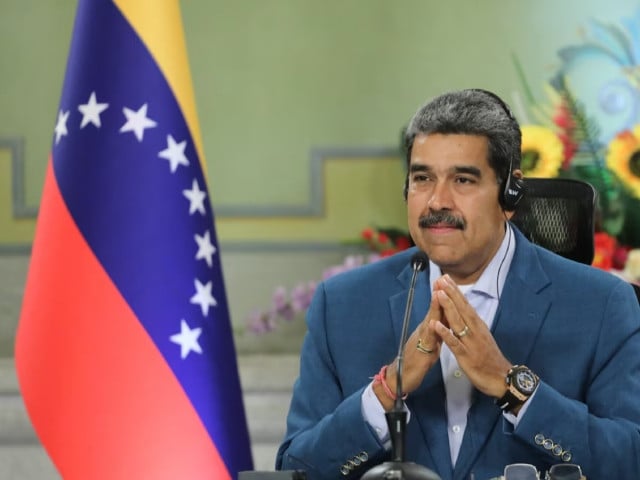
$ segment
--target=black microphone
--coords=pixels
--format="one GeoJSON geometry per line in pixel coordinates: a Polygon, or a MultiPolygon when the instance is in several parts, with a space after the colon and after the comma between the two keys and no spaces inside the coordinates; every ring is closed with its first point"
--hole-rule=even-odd
{"type": "Polygon", "coordinates": [[[411,257],[412,275],[403,320],[401,335],[397,357],[396,384],[396,397],[393,409],[387,415],[387,420],[389,424],[392,443],[394,450],[393,460],[399,462],[404,461],[404,426],[406,423],[406,412],[404,411],[403,404],[402,372],[404,356],[404,350],[407,339],[409,323],[413,301],[415,286],[418,273],[424,270],[428,264],[428,257],[424,252],[418,251],[411,257]],[[389,414],[392,414],[393,422],[389,422],[389,414]],[[402,419],[397,418],[397,414],[401,415],[402,419]]]}
{"type": "Polygon", "coordinates": [[[392,462],[386,462],[371,469],[362,476],[362,480],[388,479],[407,480],[441,480],[437,474],[423,466],[410,462],[404,462],[404,443],[407,412],[405,412],[402,398],[403,394],[402,383],[402,373],[405,345],[407,340],[409,323],[413,301],[416,280],[418,273],[424,270],[428,264],[428,257],[424,252],[418,251],[411,258],[412,275],[404,315],[397,359],[396,382],[396,397],[393,408],[385,414],[389,430],[392,446],[392,462]]]}

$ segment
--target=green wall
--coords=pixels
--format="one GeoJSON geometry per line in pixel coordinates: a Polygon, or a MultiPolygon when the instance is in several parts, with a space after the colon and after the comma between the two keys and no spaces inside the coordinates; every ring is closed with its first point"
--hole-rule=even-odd
{"type": "MultiPolygon", "coordinates": [[[[591,18],[614,23],[635,13],[640,2],[628,0],[465,0],[445,2],[432,0],[183,0],[182,9],[215,211],[218,215],[218,233],[221,241],[336,241],[349,237],[370,221],[404,223],[400,188],[371,188],[371,182],[344,182],[341,176],[397,178],[403,177],[400,159],[390,168],[387,154],[397,146],[401,127],[424,100],[447,89],[486,87],[505,97],[519,114],[518,99],[523,93],[511,57],[514,52],[521,60],[534,93],[543,99],[542,84],[559,64],[557,49],[581,41],[581,32],[591,18]],[[355,196],[363,196],[365,204],[392,205],[377,218],[374,210],[354,219],[351,210],[334,217],[327,205],[347,205],[355,196]],[[320,174],[312,168],[313,151],[332,148],[356,151],[349,159],[327,161],[320,174]],[[320,214],[294,213],[318,200],[309,193],[316,187],[322,189],[324,205],[320,214]],[[360,158],[386,158],[381,164],[367,160],[348,167],[336,165],[360,158]]],[[[0,138],[24,138],[24,197],[27,207],[38,205],[65,67],[76,1],[66,0],[2,0],[0,25],[0,138]]],[[[7,177],[14,173],[0,141],[0,244],[30,244],[34,220],[12,218],[13,197],[7,177]]]]}

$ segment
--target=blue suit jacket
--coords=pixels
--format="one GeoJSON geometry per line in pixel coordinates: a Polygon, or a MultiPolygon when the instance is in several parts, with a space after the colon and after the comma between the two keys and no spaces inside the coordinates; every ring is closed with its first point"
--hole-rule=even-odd
{"type": "MultiPolygon", "coordinates": [[[[578,463],[589,480],[640,480],[640,308],[630,285],[611,274],[564,259],[532,244],[516,231],[516,250],[501,297],[492,332],[503,354],[514,364],[526,364],[540,376],[541,383],[517,429],[504,419],[493,399],[475,390],[457,464],[451,465],[448,441],[445,395],[440,364],[433,366],[420,387],[405,400],[412,414],[406,430],[405,460],[421,464],[436,472],[443,480],[486,479],[501,475],[506,464],[519,462],[535,464],[541,472],[562,461],[558,455],[569,453],[571,463],[578,463]]],[[[361,394],[382,365],[390,363],[396,356],[411,274],[409,262],[415,248],[337,276],[319,285],[307,315],[308,330],[301,353],[300,375],[295,385],[287,422],[287,432],[276,459],[276,469],[305,469],[309,479],[357,478],[374,465],[390,459],[390,452],[384,448],[361,414],[361,394]]],[[[429,271],[419,275],[411,318],[410,332],[417,327],[427,313],[430,300],[429,271]]]]}

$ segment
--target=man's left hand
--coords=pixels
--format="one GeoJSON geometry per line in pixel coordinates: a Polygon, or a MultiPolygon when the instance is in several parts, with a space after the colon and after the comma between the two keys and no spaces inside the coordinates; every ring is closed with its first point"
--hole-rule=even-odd
{"type": "Polygon", "coordinates": [[[435,281],[433,296],[437,294],[444,318],[440,321],[431,321],[429,326],[443,341],[449,348],[457,360],[459,365],[476,388],[487,395],[499,398],[506,392],[505,377],[512,365],[503,355],[487,326],[468,302],[453,280],[447,274],[435,281]]]}

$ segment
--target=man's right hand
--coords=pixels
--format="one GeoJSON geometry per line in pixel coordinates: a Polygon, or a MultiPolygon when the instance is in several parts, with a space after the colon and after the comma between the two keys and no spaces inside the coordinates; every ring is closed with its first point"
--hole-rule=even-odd
{"type": "MultiPolygon", "coordinates": [[[[418,388],[426,374],[437,361],[439,357],[442,340],[430,326],[431,319],[441,323],[444,319],[441,306],[438,301],[438,296],[433,294],[429,310],[421,323],[407,340],[404,351],[402,379],[403,394],[409,394],[418,388]]],[[[390,411],[394,404],[394,400],[386,393],[384,387],[379,383],[374,383],[373,390],[379,400],[386,411],[390,411]]],[[[387,367],[385,380],[391,392],[396,393],[397,361],[395,360],[387,367]]]]}

